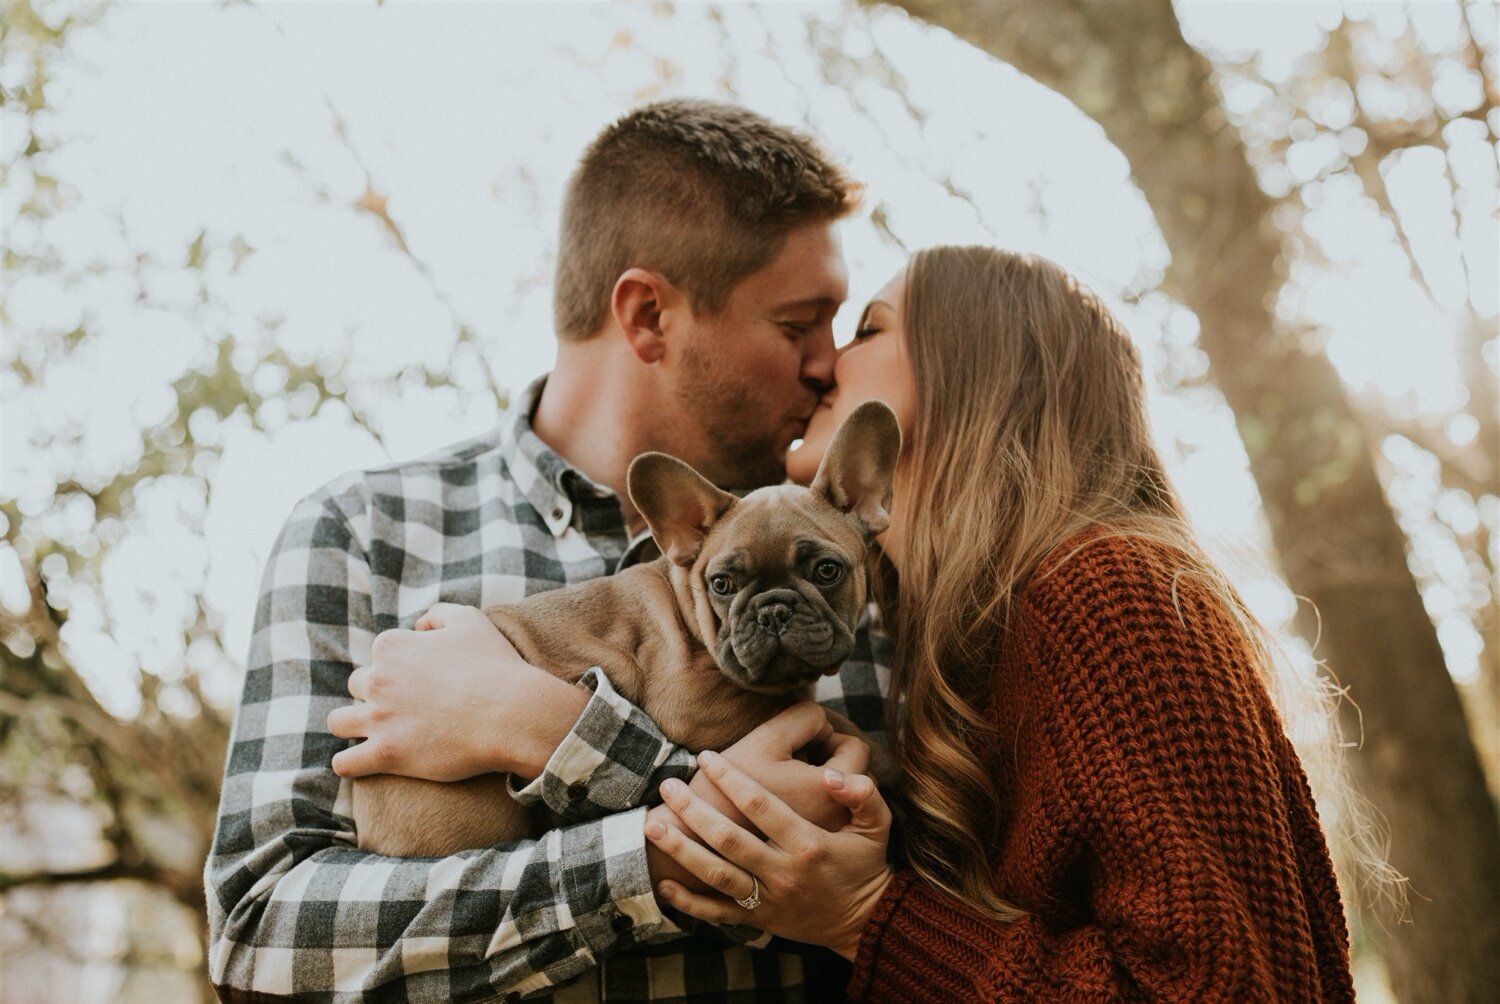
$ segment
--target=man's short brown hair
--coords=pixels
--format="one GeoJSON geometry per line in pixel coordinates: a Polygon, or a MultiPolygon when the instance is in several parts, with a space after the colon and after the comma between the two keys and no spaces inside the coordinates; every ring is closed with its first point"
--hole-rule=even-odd
{"type": "Polygon", "coordinates": [[[736,282],[770,263],[780,249],[788,232],[802,224],[839,219],[857,206],[860,188],[807,137],[740,107],[701,100],[669,100],[640,107],[611,125],[588,147],[571,179],[564,200],[554,293],[555,327],[561,340],[582,340],[600,329],[608,316],[613,288],[621,273],[634,266],[656,271],[685,292],[694,311],[712,314],[723,308],[736,282]]]}

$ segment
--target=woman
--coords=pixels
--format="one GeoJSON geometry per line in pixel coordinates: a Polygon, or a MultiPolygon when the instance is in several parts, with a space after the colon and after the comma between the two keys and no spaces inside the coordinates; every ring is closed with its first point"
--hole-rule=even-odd
{"type": "Polygon", "coordinates": [[[792,477],[810,477],[834,427],[861,400],[882,399],[898,413],[905,437],[889,529],[880,541],[884,616],[895,644],[889,734],[904,771],[903,863],[887,864],[891,811],[866,777],[829,771],[826,782],[854,819],[832,835],[803,820],[719,756],[703,754],[701,768],[768,839],[732,824],[682,784],[668,781],[661,793],[687,831],[653,819],[647,837],[724,896],[702,895],[665,881],[657,891],[680,910],[706,920],[744,924],[837,951],[856,963],[850,994],[880,1000],[1352,1000],[1347,933],[1337,885],[1308,784],[1261,677],[1269,663],[1264,637],[1225,580],[1197,547],[1148,434],[1140,361],[1115,319],[1061,270],[1041,260],[983,248],[937,248],[921,252],[872,302],[836,367],[837,386],[788,464],[792,477]]]}

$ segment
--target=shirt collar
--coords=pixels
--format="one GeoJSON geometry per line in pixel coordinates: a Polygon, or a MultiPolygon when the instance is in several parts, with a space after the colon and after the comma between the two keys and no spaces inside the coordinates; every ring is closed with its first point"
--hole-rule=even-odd
{"type": "Polygon", "coordinates": [[[532,416],[548,377],[542,375],[515,397],[500,422],[501,434],[500,453],[516,485],[555,536],[560,536],[572,524],[575,507],[602,499],[616,500],[615,493],[607,487],[596,484],[538,437],[532,426],[532,416]]]}

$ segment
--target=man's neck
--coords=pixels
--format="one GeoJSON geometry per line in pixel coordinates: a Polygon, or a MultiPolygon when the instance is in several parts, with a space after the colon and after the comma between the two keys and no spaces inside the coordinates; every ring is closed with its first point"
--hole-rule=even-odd
{"type": "Polygon", "coordinates": [[[586,344],[560,346],[556,367],[548,377],[532,417],[532,429],[540,439],[595,483],[609,488],[618,495],[631,536],[645,529],[645,522],[632,505],[626,485],[628,467],[633,457],[651,447],[644,442],[650,408],[644,374],[630,372],[640,364],[633,356],[626,359],[609,359],[611,346],[586,344]]]}

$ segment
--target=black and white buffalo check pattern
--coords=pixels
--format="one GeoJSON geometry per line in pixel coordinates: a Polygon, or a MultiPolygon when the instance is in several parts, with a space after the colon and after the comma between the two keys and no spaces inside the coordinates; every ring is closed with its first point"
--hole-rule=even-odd
{"type": "MultiPolygon", "coordinates": [[[[285,523],[264,574],[241,705],[236,716],[214,845],[206,866],[212,980],[226,1000],[373,1001],[466,1001],[529,998],[562,1001],[824,1000],[840,996],[847,965],[828,952],[664,915],[651,894],[642,821],[662,779],[692,774],[692,759],[592,671],[590,703],[541,776],[518,793],[551,808],[559,822],[544,837],[436,859],[391,859],[358,851],[350,811],[350,787],[329,768],[332,755],[347,744],[326,731],[327,712],[350,701],[345,685],[352,668],[367,662],[377,632],[411,625],[437,601],[485,606],[613,572],[635,556],[615,495],[595,485],[535,437],[529,421],[538,381],[492,431],[419,460],[339,477],[300,502],[285,523]]],[[[817,697],[883,741],[884,638],[862,627],[856,653],[837,677],[824,678],[817,697]]]]}

